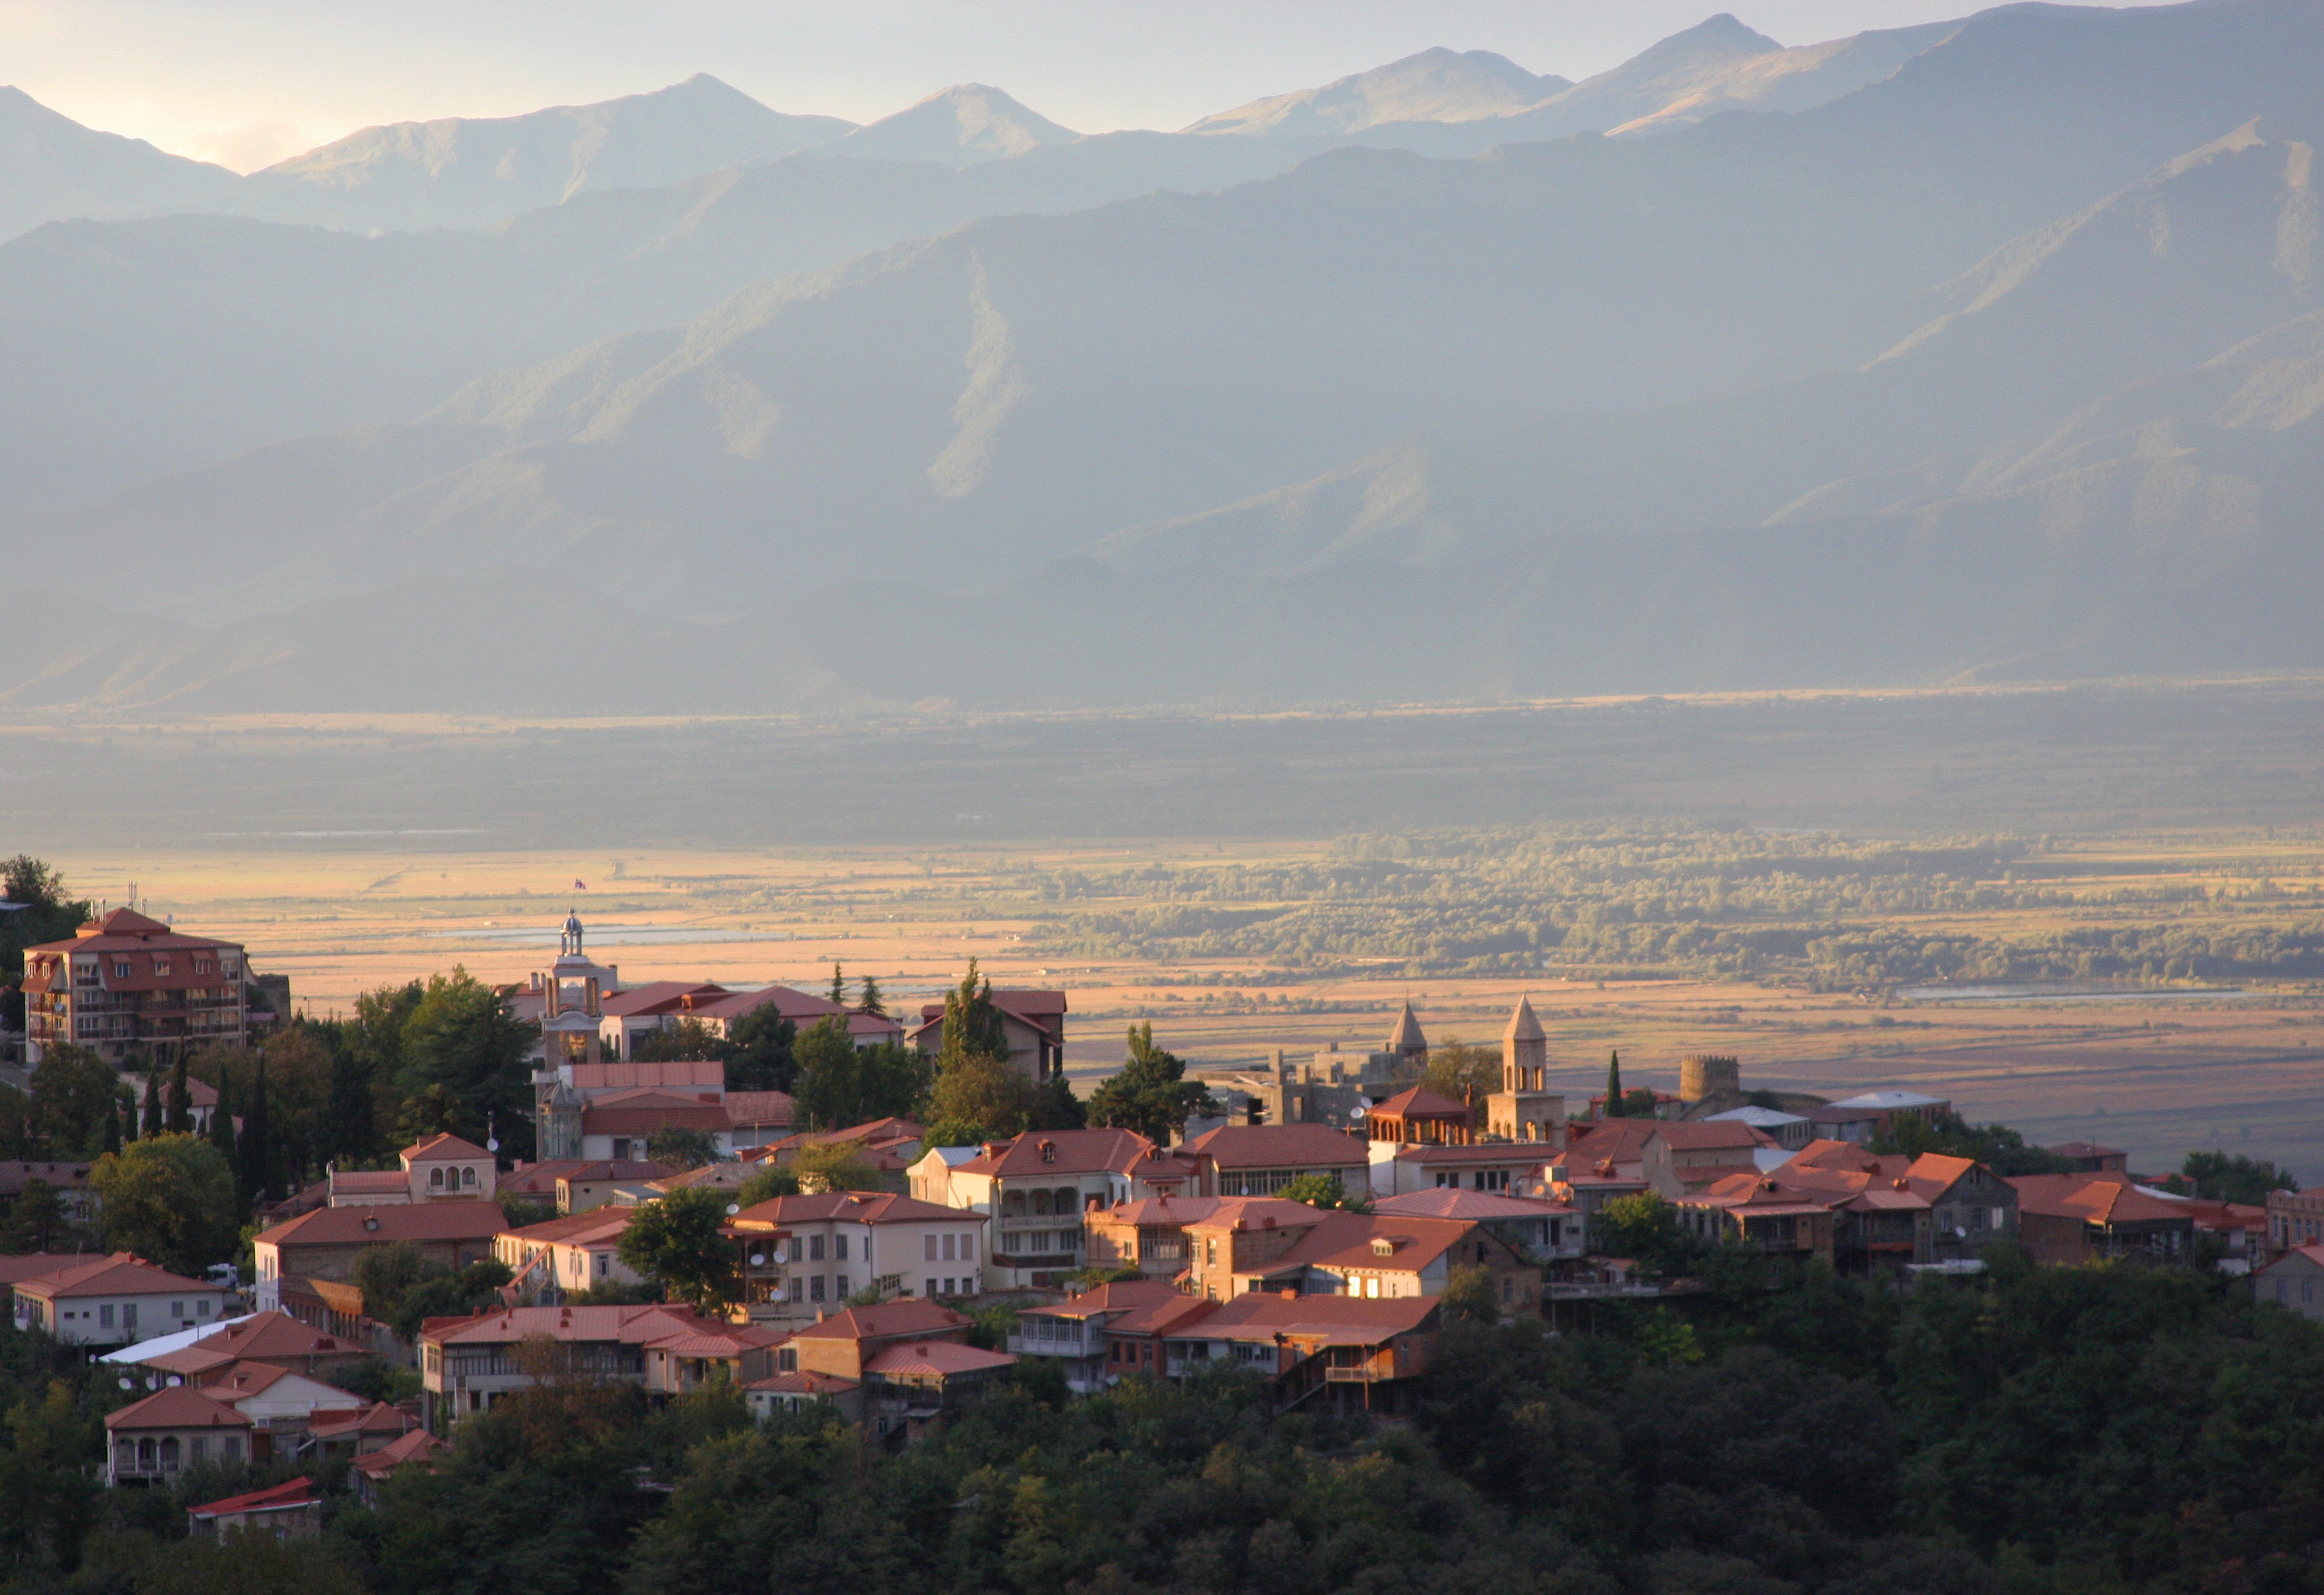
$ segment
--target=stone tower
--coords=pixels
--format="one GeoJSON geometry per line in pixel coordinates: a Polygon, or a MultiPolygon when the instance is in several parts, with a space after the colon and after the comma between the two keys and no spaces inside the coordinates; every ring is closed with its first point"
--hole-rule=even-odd
{"type": "Polygon", "coordinates": [[[1546,1037],[1526,999],[1522,996],[1502,1037],[1503,1088],[1487,1098],[1487,1134],[1490,1139],[1563,1144],[1565,1117],[1563,1095],[1547,1090],[1546,1037]]]}
{"type": "Polygon", "coordinates": [[[1397,1022],[1383,1049],[1396,1056],[1400,1068],[1413,1072],[1425,1065],[1429,1050],[1427,1042],[1410,1002],[1406,1000],[1397,1022]]]}
{"type": "Polygon", "coordinates": [[[1720,1055],[1690,1055],[1682,1058],[1679,1094],[1683,1102],[1691,1104],[1711,1097],[1722,1095],[1739,1096],[1739,1061],[1736,1056],[1720,1055]]]}

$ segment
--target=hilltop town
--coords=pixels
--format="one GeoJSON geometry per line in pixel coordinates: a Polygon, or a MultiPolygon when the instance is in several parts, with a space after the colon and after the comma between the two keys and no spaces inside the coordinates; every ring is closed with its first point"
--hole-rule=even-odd
{"type": "MultiPolygon", "coordinates": [[[[17,1158],[0,1165],[19,1355],[51,1360],[98,1397],[103,1440],[79,1471],[106,1489],[181,1501],[187,1530],[319,1536],[347,1510],[392,1511],[399,1477],[434,1478],[479,1419],[574,1388],[625,1392],[641,1413],[721,1401],[757,1425],[835,1426],[879,1452],[906,1452],[1031,1391],[1065,1404],[1240,1377],[1254,1414],[1366,1429],[1424,1423],[1464,1334],[1520,1330],[1579,1345],[1693,1347],[1746,1289],[1788,1292],[1849,1281],[1864,1301],[1988,1300],[1997,1278],[2098,1268],[2208,1281],[2223,1300],[2324,1321],[2324,1186],[2300,1192],[2277,1169],[2200,1154],[2182,1170],[2140,1172],[2103,1145],[2030,1146],[2002,1126],[1969,1126],[1944,1097],[1891,1088],[1839,1097],[1751,1090],[1737,1056],[1692,1054],[1660,1083],[1609,1057],[1605,1090],[1576,1102],[1552,1089],[1547,1037],[1526,999],[1508,1015],[1497,1051],[1432,1043],[1408,1002],[1380,1045],[1194,1074],[1139,1029],[1121,1072],[1084,1099],[1064,1086],[1067,992],[964,982],[912,1015],[890,1015],[879,993],[662,980],[625,986],[568,916],[555,962],[521,982],[464,994],[452,1053],[502,1052],[461,1090],[420,1086],[401,1122],[431,1127],[383,1156],[364,1154],[376,1036],[330,1031],[253,1001],[247,951],[118,908],[24,952],[29,1086],[5,1122],[17,1158]],[[306,1053],[320,1056],[331,1140],[298,1129],[287,1093],[306,1053]]],[[[402,1040],[415,1046],[431,995],[414,985],[402,1040]]]]}

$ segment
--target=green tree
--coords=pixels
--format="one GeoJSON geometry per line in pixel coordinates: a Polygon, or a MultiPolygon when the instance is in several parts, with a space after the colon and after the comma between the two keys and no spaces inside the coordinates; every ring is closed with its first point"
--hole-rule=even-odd
{"type": "Polygon", "coordinates": [[[1038,1091],[1025,1073],[1002,1056],[968,1055],[940,1071],[934,1086],[932,1114],[941,1123],[982,1126],[989,1135],[999,1139],[1012,1137],[1027,1129],[1039,1100],[1038,1091]]]}
{"type": "Polygon", "coordinates": [[[1607,1081],[1605,1115],[1610,1118],[1627,1116],[1627,1107],[1620,1073],[1618,1052],[1617,1048],[1609,1052],[1609,1063],[1607,1081]]]}
{"type": "Polygon", "coordinates": [[[862,981],[862,995],[856,1010],[863,1014],[886,1018],[882,993],[874,977],[867,974],[862,981]]]}
{"type": "Polygon", "coordinates": [[[188,1056],[181,1047],[173,1064],[162,1128],[172,1133],[190,1133],[193,1127],[192,1105],[188,1056]]]}
{"type": "Polygon", "coordinates": [[[747,1178],[736,1193],[734,1200],[736,1204],[745,1209],[781,1197],[800,1194],[802,1187],[798,1175],[791,1168],[769,1163],[747,1178]]]}
{"type": "Polygon", "coordinates": [[[1036,1130],[1081,1129],[1088,1125],[1088,1108],[1062,1074],[1056,1074],[1036,1088],[1033,1105],[1027,1122],[1027,1129],[1036,1130]]]}
{"type": "Polygon", "coordinates": [[[117,1070],[93,1052],[69,1043],[48,1046],[33,1074],[28,1118],[31,1133],[51,1157],[64,1160],[94,1156],[103,1148],[107,1123],[115,1120],[121,1083],[117,1070]]]}
{"type": "Polygon", "coordinates": [[[108,1116],[105,1121],[101,1154],[117,1152],[127,1139],[134,1139],[134,1123],[129,1102],[116,1101],[115,1111],[108,1116]],[[128,1133],[124,1134],[124,1121],[128,1128],[128,1133]]]}
{"type": "Polygon", "coordinates": [[[869,1047],[855,1046],[843,1016],[827,1015],[798,1037],[796,1047],[798,1073],[793,1090],[798,1113],[805,1127],[818,1129],[838,1129],[882,1118],[916,1116],[927,1090],[927,1064],[914,1049],[892,1043],[869,1047]]]}
{"type": "Polygon", "coordinates": [[[480,1145],[497,1129],[506,1154],[513,1158],[531,1157],[530,1089],[527,1056],[539,1027],[514,1019],[504,998],[459,967],[450,976],[434,975],[401,1028],[402,1086],[406,1098],[441,1085],[455,1105],[455,1133],[480,1145]]]}
{"type": "Polygon", "coordinates": [[[938,1078],[969,1057],[1007,1058],[1010,1051],[1005,1022],[999,1009],[991,1002],[990,981],[980,976],[976,959],[971,958],[967,973],[957,988],[945,992],[937,1069],[938,1078]]]}
{"type": "Polygon", "coordinates": [[[726,1042],[700,1020],[690,1017],[680,1019],[675,1026],[658,1028],[639,1037],[631,1048],[633,1062],[723,1060],[728,1052],[726,1042]]]}
{"type": "Polygon", "coordinates": [[[235,1171],[244,1205],[256,1202],[271,1194],[278,1198],[284,1194],[270,1121],[265,1059],[262,1055],[254,1065],[253,1083],[238,1135],[235,1171]]]}
{"type": "Polygon", "coordinates": [[[653,1162],[675,1166],[682,1170],[692,1170],[717,1161],[719,1154],[715,1140],[710,1132],[693,1127],[669,1125],[654,1132],[648,1141],[648,1157],[653,1162]]]}
{"type": "Polygon", "coordinates": [[[1457,1266],[1449,1272],[1441,1301],[1442,1310],[1447,1320],[1495,1323],[1500,1313],[1492,1275],[1484,1266],[1472,1263],[1457,1266]]]}
{"type": "Polygon", "coordinates": [[[726,1220],[727,1194],[706,1187],[680,1188],[636,1210],[622,1237],[617,1254],[632,1270],[659,1284],[667,1294],[708,1311],[733,1299],[736,1243],[720,1232],[726,1220]]]}
{"type": "Polygon", "coordinates": [[[1370,1212],[1369,1203],[1349,1194],[1339,1176],[1314,1173],[1296,1176],[1277,1194],[1280,1198],[1324,1209],[1360,1212],[1370,1212]]]}
{"type": "Polygon", "coordinates": [[[841,963],[834,962],[831,981],[827,1000],[836,1007],[844,1010],[846,1006],[845,985],[841,963]]]}
{"type": "Polygon", "coordinates": [[[2263,1206],[2270,1191],[2298,1191],[2300,1184],[2291,1171],[2269,1162],[2217,1150],[2188,1152],[2180,1172],[2199,1195],[2206,1199],[2263,1206]]]}
{"type": "Polygon", "coordinates": [[[792,1157],[788,1171],[794,1176],[801,1190],[812,1194],[833,1191],[876,1191],[882,1188],[881,1175],[855,1143],[830,1143],[803,1147],[792,1157]]]}
{"type": "Polygon", "coordinates": [[[351,1281],[363,1292],[364,1314],[388,1325],[407,1341],[415,1340],[425,1318],[463,1314],[493,1305],[500,1287],[511,1282],[507,1266],[490,1258],[456,1271],[427,1255],[415,1242],[402,1241],[368,1247],[357,1254],[351,1270],[351,1281]]]}
{"type": "Polygon", "coordinates": [[[431,1084],[405,1101],[396,1126],[396,1138],[400,1144],[407,1147],[432,1135],[458,1132],[462,1120],[461,1107],[451,1091],[442,1084],[431,1084]]]}
{"type": "Polygon", "coordinates": [[[231,1170],[238,1165],[238,1152],[235,1120],[238,1102],[234,1091],[231,1067],[221,1067],[217,1086],[218,1100],[212,1115],[208,1139],[222,1156],[231,1170]]]}
{"type": "Polygon", "coordinates": [[[8,1214],[9,1223],[5,1236],[6,1251],[15,1254],[45,1252],[57,1249],[68,1231],[67,1213],[61,1195],[51,1183],[37,1176],[28,1176],[8,1214]]]}
{"type": "Polygon", "coordinates": [[[1472,1116],[1485,1097],[1499,1088],[1500,1063],[1499,1053],[1449,1037],[1432,1049],[1420,1083],[1428,1090],[1471,1107],[1472,1116]]]}
{"type": "Polygon", "coordinates": [[[1650,1264],[1666,1255],[1679,1236],[1675,1206],[1656,1192],[1649,1190],[1608,1201],[1588,1223],[1589,1247],[1593,1255],[1626,1258],[1650,1264]]]}
{"type": "Polygon", "coordinates": [[[230,1260],[238,1248],[243,1208],[236,1196],[233,1172],[214,1145],[193,1136],[164,1134],[135,1142],[97,1160],[90,1174],[90,1185],[100,1199],[103,1231],[108,1249],[134,1251],[177,1272],[198,1275],[212,1263],[230,1260]]]}
{"type": "Polygon", "coordinates": [[[365,1165],[381,1155],[377,1130],[374,1054],[343,1027],[330,1037],[331,1069],[326,1136],[318,1150],[324,1162],[365,1165]]]}
{"type": "Polygon", "coordinates": [[[1089,1121],[1100,1127],[1131,1129],[1166,1146],[1182,1131],[1189,1116],[1215,1114],[1219,1110],[1204,1083],[1184,1080],[1185,1064],[1179,1057],[1154,1045],[1151,1021],[1129,1028],[1125,1065],[1093,1091],[1087,1102],[1089,1121]]]}
{"type": "Polygon", "coordinates": [[[164,1127],[164,1115],[160,1089],[158,1074],[149,1073],[146,1077],[142,1108],[137,1128],[139,1137],[149,1137],[161,1133],[164,1127]]]}
{"type": "Polygon", "coordinates": [[[765,1003],[730,1024],[728,1044],[724,1056],[726,1086],[729,1091],[791,1091],[799,1068],[793,1050],[798,1035],[794,1021],[783,1017],[773,1003],[765,1003]]]}

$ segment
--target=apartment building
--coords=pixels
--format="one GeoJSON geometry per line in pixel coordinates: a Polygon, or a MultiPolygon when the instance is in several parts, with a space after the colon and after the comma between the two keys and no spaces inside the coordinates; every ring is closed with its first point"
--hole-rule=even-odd
{"type": "Polygon", "coordinates": [[[983,1287],[988,1217],[980,1210],[936,1204],[893,1193],[840,1192],[774,1198],[733,1216],[724,1231],[737,1242],[744,1305],[752,1322],[807,1320],[844,1305],[852,1295],[869,1290],[934,1299],[975,1296],[983,1287]]]}
{"type": "Polygon", "coordinates": [[[1010,1140],[988,1142],[965,1162],[951,1162],[942,1148],[927,1154],[908,1171],[914,1190],[941,1205],[982,1212],[992,1222],[982,1280],[987,1290],[1053,1287],[1063,1275],[1084,1266],[1083,1216],[1086,1209],[1187,1192],[1194,1177],[1194,1163],[1128,1129],[1028,1131],[1010,1140]]]}
{"type": "Polygon", "coordinates": [[[118,1065],[143,1058],[168,1064],[180,1052],[215,1044],[246,1045],[252,1037],[245,950],[236,944],[177,933],[168,925],[124,907],[80,927],[75,939],[28,947],[23,959],[27,1061],[36,1067],[47,1048],[60,1042],[79,1046],[118,1065]]]}

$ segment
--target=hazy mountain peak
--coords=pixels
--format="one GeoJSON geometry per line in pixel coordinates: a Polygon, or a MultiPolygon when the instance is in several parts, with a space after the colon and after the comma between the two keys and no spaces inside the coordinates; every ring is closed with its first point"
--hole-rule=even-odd
{"type": "Polygon", "coordinates": [[[1651,80],[1674,70],[1696,69],[1704,65],[1782,51],[1784,47],[1777,41],[1748,27],[1730,14],[1721,13],[1662,40],[1609,71],[1583,81],[1585,85],[1615,80],[1651,80]]]}
{"type": "Polygon", "coordinates": [[[829,142],[853,126],[841,118],[779,114],[712,76],[700,73],[671,87],[592,104],[552,106],[517,116],[408,122],[369,127],[252,175],[231,208],[269,219],[314,222],[359,230],[478,226],[520,211],[554,205],[587,189],[664,186],[741,162],[792,153],[829,142]]]}
{"type": "Polygon", "coordinates": [[[86,127],[11,86],[0,86],[0,242],[47,221],[70,217],[107,217],[189,202],[235,184],[237,177],[223,168],[167,153],[143,141],[86,127]]]}
{"type": "Polygon", "coordinates": [[[1502,56],[1485,51],[1457,51],[1439,47],[1313,88],[1267,97],[1200,120],[1183,131],[1204,134],[1298,134],[1347,133],[1390,122],[1462,122],[1518,112],[1572,87],[1570,80],[1555,76],[1536,76],[1502,56]]]}
{"type": "Polygon", "coordinates": [[[997,88],[972,83],[950,87],[901,111],[853,131],[830,146],[828,153],[860,159],[932,161],[956,167],[1022,154],[1041,145],[1071,142],[1083,135],[1038,115],[997,88]]]}

